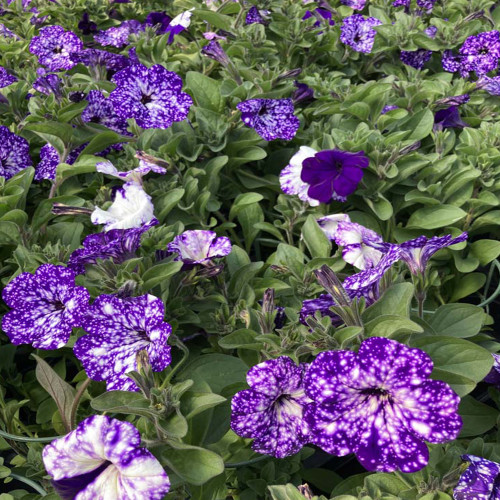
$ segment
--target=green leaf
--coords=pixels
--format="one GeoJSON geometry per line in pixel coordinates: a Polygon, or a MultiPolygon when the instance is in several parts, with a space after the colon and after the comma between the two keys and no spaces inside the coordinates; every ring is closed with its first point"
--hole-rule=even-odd
{"type": "Polygon", "coordinates": [[[408,317],[410,312],[411,303],[413,298],[414,288],[411,283],[399,283],[392,286],[386,290],[381,298],[363,312],[362,318],[365,323],[374,320],[380,316],[384,315],[388,311],[392,314],[399,316],[408,317]]]}
{"type": "Polygon", "coordinates": [[[108,147],[117,144],[130,141],[130,137],[125,137],[112,131],[105,131],[98,134],[91,139],[89,143],[84,149],[81,154],[89,154],[100,153],[108,147]]]}
{"type": "Polygon", "coordinates": [[[432,378],[445,381],[450,384],[457,394],[462,397],[471,391],[478,382],[482,381],[489,372],[493,363],[493,358],[489,351],[478,345],[463,339],[443,336],[421,337],[415,336],[410,341],[411,345],[427,352],[434,362],[434,367],[432,378]]]}
{"type": "Polygon", "coordinates": [[[193,15],[199,18],[220,29],[227,31],[231,31],[232,18],[226,15],[217,12],[206,10],[193,10],[193,15]]]}
{"type": "Polygon", "coordinates": [[[256,203],[260,202],[264,198],[261,194],[257,193],[249,192],[250,193],[239,194],[236,198],[230,210],[229,221],[233,219],[243,207],[256,203]]]}
{"type": "Polygon", "coordinates": [[[309,215],[306,220],[302,228],[302,237],[313,258],[329,257],[331,254],[331,243],[317,223],[316,219],[313,215],[309,215]]]}
{"type": "Polygon", "coordinates": [[[56,181],[60,182],[61,181],[73,176],[81,174],[88,173],[96,172],[96,165],[99,161],[103,160],[92,155],[80,156],[78,159],[74,164],[70,165],[65,163],[61,163],[57,166],[56,175],[56,181]]]}
{"type": "Polygon", "coordinates": [[[186,77],[186,85],[192,92],[194,98],[200,107],[219,113],[223,111],[224,105],[224,99],[221,94],[220,89],[220,83],[213,79],[198,72],[188,71],[186,77]]]}
{"type": "Polygon", "coordinates": [[[197,485],[202,485],[214,477],[224,472],[224,463],[222,459],[218,454],[203,448],[172,442],[171,445],[178,449],[171,448],[161,450],[160,461],[171,469],[184,481],[190,484],[197,485]]]}
{"type": "Polygon", "coordinates": [[[224,336],[217,342],[222,348],[227,349],[243,348],[260,350],[263,345],[255,340],[257,333],[251,330],[241,329],[224,336]]]}
{"type": "Polygon", "coordinates": [[[148,269],[142,276],[143,283],[142,288],[143,292],[147,292],[162,282],[168,283],[171,277],[178,273],[181,269],[183,265],[183,261],[171,261],[173,262],[161,263],[156,265],[148,269]]]}
{"type": "Polygon", "coordinates": [[[463,425],[459,437],[461,438],[473,436],[477,436],[489,431],[495,424],[500,414],[498,410],[480,402],[470,396],[465,396],[460,403],[458,411],[463,420],[463,425]]]}
{"type": "Polygon", "coordinates": [[[476,335],[481,329],[486,317],[482,308],[469,304],[457,303],[455,304],[446,304],[439,307],[429,320],[429,324],[437,334],[461,338],[466,338],[476,335]]]}
{"type": "Polygon", "coordinates": [[[441,204],[443,205],[435,206],[423,207],[412,213],[408,221],[407,228],[432,229],[440,228],[451,225],[462,219],[466,216],[466,212],[458,207],[451,205],[441,204]]]}
{"type": "Polygon", "coordinates": [[[186,395],[187,400],[183,406],[183,410],[185,410],[186,415],[186,419],[190,419],[196,415],[206,410],[214,407],[226,401],[225,397],[210,392],[198,393],[188,391],[186,395]]]}
{"type": "Polygon", "coordinates": [[[246,265],[245,265],[236,271],[231,278],[228,288],[228,292],[229,296],[234,298],[238,297],[242,289],[258,272],[265,264],[262,262],[252,262],[246,265]]]}
{"type": "Polygon", "coordinates": [[[92,399],[91,404],[92,408],[98,411],[140,415],[143,416],[150,417],[152,413],[150,409],[150,402],[141,393],[128,391],[108,391],[92,399]]]}
{"type": "Polygon", "coordinates": [[[279,485],[267,486],[273,500],[305,500],[305,497],[298,491],[297,487],[292,484],[288,484],[284,485],[279,485]]]}
{"type": "Polygon", "coordinates": [[[493,240],[487,239],[477,241],[473,242],[470,246],[472,254],[479,260],[480,264],[484,266],[492,261],[497,258],[500,254],[500,241],[493,240]]]}
{"type": "Polygon", "coordinates": [[[482,273],[471,273],[464,276],[460,277],[454,287],[450,302],[455,302],[463,298],[468,296],[482,288],[485,283],[486,279],[486,275],[482,273]]]}
{"type": "Polygon", "coordinates": [[[52,145],[61,156],[64,152],[65,148],[70,146],[73,134],[73,130],[72,126],[66,123],[62,123],[50,121],[47,121],[43,123],[31,123],[25,126],[25,129],[33,132],[52,145]]]}
{"type": "Polygon", "coordinates": [[[410,135],[404,139],[406,140],[417,141],[422,140],[430,134],[434,125],[434,116],[430,109],[425,109],[408,116],[411,117],[398,125],[399,130],[407,130],[411,131],[410,135]]]}
{"type": "Polygon", "coordinates": [[[365,324],[365,331],[368,336],[390,337],[394,334],[404,332],[415,333],[419,333],[423,332],[423,328],[418,324],[406,317],[388,314],[386,315],[382,315],[372,320],[365,324]]]}
{"type": "Polygon", "coordinates": [[[68,432],[71,430],[71,414],[76,392],[74,388],[66,382],[52,369],[48,363],[38,356],[33,354],[37,364],[35,372],[37,380],[40,384],[50,395],[56,404],[65,427],[68,432]]]}
{"type": "Polygon", "coordinates": [[[158,219],[162,222],[173,208],[177,206],[179,201],[182,199],[185,193],[185,190],[181,188],[174,188],[159,198],[157,203],[155,199],[155,207],[158,214],[158,219]]]}

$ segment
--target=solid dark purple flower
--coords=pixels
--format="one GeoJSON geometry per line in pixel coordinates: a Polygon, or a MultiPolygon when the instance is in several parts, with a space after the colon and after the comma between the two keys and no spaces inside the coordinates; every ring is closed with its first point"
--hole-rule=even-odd
{"type": "Polygon", "coordinates": [[[349,46],[355,51],[363,53],[370,53],[373,47],[376,34],[376,31],[372,28],[375,26],[382,25],[381,21],[373,17],[366,18],[360,14],[355,14],[343,19],[343,23],[341,27],[341,32],[340,41],[349,46]]]}
{"type": "Polygon", "coordinates": [[[75,103],[83,101],[86,97],[86,95],[84,92],[78,91],[73,91],[68,94],[68,97],[71,102],[75,102],[75,103]]]}
{"type": "Polygon", "coordinates": [[[88,12],[84,12],[81,20],[78,24],[78,29],[83,33],[81,34],[87,35],[92,34],[97,32],[97,24],[94,22],[90,20],[88,12]]]}
{"type": "Polygon", "coordinates": [[[251,368],[247,374],[247,382],[250,388],[239,392],[233,396],[231,407],[231,428],[238,436],[255,439],[252,445],[254,451],[280,458],[295,454],[308,442],[307,435],[307,429],[303,423],[302,413],[305,405],[311,401],[304,393],[303,378],[307,369],[305,365],[297,366],[288,356],[282,356],[278,358],[265,361],[251,368]]]}
{"type": "Polygon", "coordinates": [[[78,274],[84,274],[86,264],[95,264],[98,259],[111,259],[118,264],[134,257],[138,248],[140,247],[142,235],[152,227],[158,223],[157,219],[153,219],[139,228],[123,229],[115,229],[110,231],[93,234],[86,237],[82,243],[83,248],[75,250],[70,256],[68,263],[68,267],[72,269],[78,274]]]}
{"type": "Polygon", "coordinates": [[[29,144],[27,140],[13,133],[6,126],[0,126],[0,176],[6,177],[4,179],[9,179],[22,170],[32,165],[32,161],[29,152],[29,144]]]}
{"type": "Polygon", "coordinates": [[[417,0],[417,6],[423,9],[428,11],[432,10],[433,7],[437,0],[417,0]]]}
{"type": "Polygon", "coordinates": [[[403,63],[412,67],[416,69],[421,69],[424,67],[425,63],[429,61],[432,55],[432,51],[424,49],[419,49],[415,51],[401,51],[400,59],[403,63]]]}
{"type": "Polygon", "coordinates": [[[293,115],[294,111],[293,103],[291,99],[251,99],[239,103],[236,108],[242,112],[242,120],[246,126],[253,128],[262,138],[268,141],[274,140],[280,138],[286,140],[291,140],[295,135],[300,125],[299,119],[293,115]]]}
{"type": "Polygon", "coordinates": [[[88,333],[77,340],[74,347],[75,356],[80,360],[88,376],[93,380],[106,381],[107,390],[124,390],[139,391],[137,384],[125,374],[137,370],[136,354],[143,349],[147,350],[153,371],[163,371],[171,362],[170,346],[166,343],[172,330],[170,325],[164,321],[164,305],[161,299],[148,294],[137,297],[122,298],[112,295],[101,295],[93,302],[81,327],[88,333]]]}
{"type": "Polygon", "coordinates": [[[62,97],[61,88],[62,80],[58,75],[54,74],[44,74],[46,75],[39,76],[33,83],[32,87],[39,92],[46,95],[50,95],[52,93],[57,97],[62,97]]]}
{"type": "MultiPolygon", "coordinates": [[[[38,181],[45,179],[51,180],[55,180],[57,166],[61,163],[59,154],[55,148],[49,144],[47,144],[40,149],[40,161],[36,167],[34,179],[38,181]]],[[[87,144],[79,146],[71,151],[65,161],[66,164],[72,165],[76,160],[87,144]]]]}
{"type": "Polygon", "coordinates": [[[77,53],[73,53],[70,57],[73,62],[83,64],[90,67],[102,66],[111,71],[118,71],[130,65],[131,61],[126,56],[105,51],[106,50],[92,49],[86,49],[77,53]]]}
{"type": "Polygon", "coordinates": [[[317,152],[313,157],[306,158],[303,162],[303,166],[301,174],[301,180],[310,185],[308,192],[308,196],[323,203],[328,203],[333,199],[341,201],[345,201],[347,197],[354,192],[363,176],[363,169],[369,166],[369,160],[366,156],[363,151],[353,153],[335,149],[317,152]]]}
{"type": "Polygon", "coordinates": [[[156,27],[157,34],[163,34],[167,32],[167,29],[173,18],[167,15],[165,11],[160,12],[150,12],[146,18],[145,23],[146,26],[156,27]]]}
{"type": "Polygon", "coordinates": [[[327,21],[330,26],[336,25],[332,18],[332,14],[329,10],[321,8],[317,8],[312,12],[307,10],[305,14],[302,18],[304,20],[314,17],[318,20],[314,24],[315,27],[320,27],[323,21],[327,21]]]}
{"type": "Polygon", "coordinates": [[[245,20],[245,24],[248,25],[257,23],[260,24],[266,24],[265,20],[256,6],[252,6],[249,10],[246,16],[245,20]]]}
{"type": "Polygon", "coordinates": [[[408,473],[422,469],[428,462],[429,452],[425,442],[440,443],[456,439],[463,423],[457,411],[460,398],[445,382],[429,379],[433,366],[432,360],[425,352],[386,338],[372,337],[362,342],[358,353],[344,350],[321,352],[311,364],[305,375],[304,384],[306,394],[314,401],[304,410],[304,419],[310,430],[309,441],[331,454],[343,456],[353,452],[366,470],[388,472],[399,470],[408,473]]]}
{"type": "Polygon", "coordinates": [[[103,46],[112,46],[118,48],[128,45],[130,35],[138,33],[144,30],[143,24],[136,20],[129,20],[123,22],[120,26],[116,26],[100,32],[94,36],[94,40],[103,46]]]}
{"type": "Polygon", "coordinates": [[[6,69],[2,67],[0,67],[0,88],[3,88],[8,86],[17,81],[18,81],[17,77],[14,76],[9,73],[8,73],[6,69]]]}
{"type": "Polygon", "coordinates": [[[461,128],[468,127],[468,124],[461,119],[458,106],[450,106],[449,108],[443,109],[436,112],[434,118],[434,129],[457,128],[461,128]]]}
{"type": "Polygon", "coordinates": [[[43,463],[48,473],[52,478],[52,484],[61,500],[86,499],[101,500],[135,499],[160,500],[168,493],[170,486],[169,479],[158,460],[145,448],[141,446],[141,435],[133,424],[101,415],[93,415],[78,424],[77,428],[68,434],[53,441],[43,449],[43,463]]]}
{"type": "Polygon", "coordinates": [[[224,66],[227,66],[230,62],[229,58],[219,42],[212,40],[200,50],[206,56],[218,62],[224,66]]]}
{"type": "Polygon", "coordinates": [[[117,86],[111,93],[109,98],[114,105],[117,113],[122,119],[134,118],[139,126],[143,128],[168,128],[175,122],[186,119],[193,100],[188,94],[182,92],[182,80],[176,73],[169,71],[164,67],[158,64],[148,68],[140,63],[119,71],[111,79],[117,86]]]}
{"type": "Polygon", "coordinates": [[[2,328],[13,344],[32,344],[34,348],[45,349],[56,349],[65,345],[68,341],[73,328],[82,326],[82,322],[87,312],[89,297],[88,291],[82,287],[75,286],[75,274],[71,269],[50,264],[44,264],[38,268],[35,274],[25,272],[13,279],[3,290],[2,297],[6,304],[12,309],[3,317],[2,328]]]}
{"type": "Polygon", "coordinates": [[[484,458],[472,455],[461,455],[463,460],[470,462],[469,466],[461,476],[453,492],[453,496],[454,500],[500,500],[500,464],[488,460],[484,458]]]}
{"type": "Polygon", "coordinates": [[[303,103],[303,104],[312,102],[314,99],[314,90],[307,85],[308,84],[297,82],[299,81],[294,81],[294,86],[298,89],[294,91],[292,95],[292,100],[294,104],[303,103]]]}
{"type": "Polygon", "coordinates": [[[169,24],[165,30],[165,33],[169,33],[169,37],[167,41],[168,44],[172,44],[175,36],[185,30],[190,26],[193,8],[183,12],[174,18],[172,20],[169,24]]]}
{"type": "Polygon", "coordinates": [[[70,31],[65,31],[63,27],[55,25],[42,28],[39,35],[32,38],[29,48],[30,52],[38,56],[38,60],[40,64],[47,67],[50,71],[54,71],[71,69],[75,64],[70,57],[71,53],[83,50],[83,44],[76,34],[70,31]]]}

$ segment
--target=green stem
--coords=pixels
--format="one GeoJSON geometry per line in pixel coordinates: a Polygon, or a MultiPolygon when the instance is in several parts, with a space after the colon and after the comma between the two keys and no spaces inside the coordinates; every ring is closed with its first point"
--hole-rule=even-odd
{"type": "MultiPolygon", "coordinates": [[[[500,295],[500,284],[499,284],[496,289],[491,296],[486,299],[479,304],[478,303],[478,307],[484,307],[491,303],[494,300],[500,295]]],[[[491,267],[495,266],[498,270],[500,273],[500,263],[498,260],[494,260],[491,267]]],[[[487,293],[487,289],[486,288],[485,293],[487,293]]],[[[491,282],[491,279],[488,281],[491,282]]],[[[489,287],[489,282],[488,285],[489,287]]]]}
{"type": "Polygon", "coordinates": [[[75,429],[76,425],[76,415],[77,411],[81,398],[91,381],[88,377],[80,386],[75,394],[75,398],[72,404],[70,415],[70,423],[71,429],[75,429]]]}
{"type": "Polygon", "coordinates": [[[181,359],[177,364],[166,377],[162,383],[159,389],[165,389],[167,385],[170,381],[174,375],[185,362],[189,356],[189,350],[185,344],[178,338],[174,337],[172,343],[182,351],[183,355],[181,359]]]}
{"type": "Polygon", "coordinates": [[[63,436],[44,437],[36,438],[16,435],[8,433],[0,429],[0,436],[7,440],[11,440],[21,442],[50,442],[63,436]]]}
{"type": "Polygon", "coordinates": [[[23,476],[21,476],[17,474],[11,473],[10,476],[11,477],[31,487],[39,493],[43,497],[47,496],[47,492],[37,483],[34,481],[23,476]]]}

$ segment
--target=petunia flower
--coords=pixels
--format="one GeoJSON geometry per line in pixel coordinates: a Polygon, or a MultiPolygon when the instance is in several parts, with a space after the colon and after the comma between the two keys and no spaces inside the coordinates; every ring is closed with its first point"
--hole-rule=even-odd
{"type": "Polygon", "coordinates": [[[363,169],[369,166],[369,160],[362,151],[354,153],[335,149],[321,151],[317,153],[312,157],[307,158],[302,162],[301,180],[310,186],[307,193],[308,196],[322,203],[329,203],[332,199],[342,201],[346,201],[347,197],[354,192],[363,176],[363,169]]]}
{"type": "Polygon", "coordinates": [[[97,32],[97,25],[95,22],[91,21],[88,13],[84,12],[80,21],[78,24],[78,29],[81,31],[83,35],[89,35],[97,32]]]}
{"type": "Polygon", "coordinates": [[[492,353],[494,361],[493,366],[487,376],[484,378],[484,382],[488,383],[493,384],[498,388],[500,388],[500,355],[492,353]]]}
{"type": "MultiPolygon", "coordinates": [[[[55,148],[49,144],[45,144],[40,150],[40,161],[35,168],[35,173],[34,180],[39,181],[44,179],[55,180],[57,167],[61,163],[59,154],[55,148]]],[[[72,165],[76,161],[86,145],[85,143],[71,151],[65,161],[66,164],[72,165]]]]}
{"type": "Polygon", "coordinates": [[[383,255],[382,251],[376,248],[378,243],[383,243],[383,238],[377,233],[357,223],[340,221],[338,225],[333,238],[337,245],[343,247],[342,256],[345,261],[362,270],[375,267],[380,261],[383,255]]]}
{"type": "Polygon", "coordinates": [[[423,69],[425,63],[429,61],[432,55],[432,51],[424,49],[419,49],[415,51],[401,51],[400,59],[403,63],[412,67],[416,69],[423,69]]]}
{"type": "Polygon", "coordinates": [[[462,421],[457,411],[460,400],[456,393],[443,381],[429,379],[433,366],[432,360],[425,352],[386,338],[372,337],[362,342],[358,353],[343,350],[322,352],[313,361],[305,375],[304,384],[306,395],[314,401],[304,410],[304,419],[310,429],[310,441],[329,453],[340,457],[353,452],[366,470],[388,472],[399,470],[406,473],[418,471],[428,464],[429,453],[425,441],[440,443],[455,439],[460,432],[462,421]]]}
{"type": "Polygon", "coordinates": [[[295,135],[300,125],[300,121],[294,114],[294,107],[291,99],[252,99],[238,103],[237,108],[242,114],[242,120],[245,125],[254,129],[261,137],[267,141],[278,139],[291,140],[295,135]]]}
{"type": "Polygon", "coordinates": [[[118,264],[134,257],[137,250],[140,247],[142,235],[152,227],[158,223],[158,219],[153,219],[141,227],[126,229],[116,229],[104,232],[88,235],[82,243],[83,247],[72,252],[67,265],[79,275],[85,273],[85,264],[95,264],[99,258],[100,260],[111,259],[118,264]]]}
{"type": "Polygon", "coordinates": [[[123,187],[116,192],[115,198],[111,206],[105,211],[99,208],[95,208],[91,215],[91,220],[93,224],[105,224],[105,232],[114,229],[127,229],[140,227],[154,218],[154,208],[150,196],[145,192],[141,186],[135,183],[126,183],[123,187]]]}
{"type": "Polygon", "coordinates": [[[480,33],[477,35],[469,36],[458,51],[462,57],[461,64],[465,71],[475,71],[479,76],[487,73],[497,68],[500,57],[500,32],[496,30],[480,33]]]}
{"type": "Polygon", "coordinates": [[[354,10],[363,10],[365,6],[366,2],[366,0],[341,0],[342,4],[346,5],[354,10]]]}
{"type": "Polygon", "coordinates": [[[77,428],[65,436],[53,441],[43,449],[42,457],[45,468],[52,479],[52,484],[61,500],[115,500],[124,499],[137,500],[141,499],[160,500],[167,494],[170,488],[169,478],[156,458],[145,448],[140,446],[141,442],[140,433],[133,424],[101,415],[93,415],[78,424],[77,428]]]}
{"type": "Polygon", "coordinates": [[[3,317],[2,328],[13,344],[32,344],[34,348],[45,349],[57,349],[65,345],[68,341],[73,328],[80,327],[87,312],[89,297],[88,291],[84,287],[75,286],[75,279],[76,275],[71,269],[50,264],[44,264],[38,268],[34,275],[27,272],[21,274],[12,280],[3,290],[2,297],[6,304],[13,309],[3,317]]]}
{"type": "Polygon", "coordinates": [[[314,100],[314,90],[307,85],[308,84],[297,82],[299,81],[294,81],[294,85],[296,88],[292,95],[292,100],[294,105],[296,104],[303,103],[303,104],[311,102],[314,100]]]}
{"type": "Polygon", "coordinates": [[[92,380],[105,381],[107,385],[107,390],[139,390],[134,381],[125,374],[137,370],[136,354],[141,350],[146,349],[153,371],[162,371],[171,363],[170,345],[166,344],[172,330],[170,325],[164,321],[164,303],[158,298],[148,294],[139,297],[119,298],[113,295],[100,295],[91,305],[82,327],[88,333],[77,340],[74,347],[75,356],[80,360],[87,374],[92,380]]]}
{"type": "Polygon", "coordinates": [[[314,27],[321,27],[322,21],[326,21],[331,26],[335,25],[335,21],[332,19],[332,15],[331,11],[323,8],[318,7],[312,12],[308,10],[306,12],[302,18],[304,20],[314,17],[318,20],[314,23],[314,27]]]}
{"type": "Polygon", "coordinates": [[[307,326],[307,318],[312,316],[314,317],[316,312],[319,311],[322,317],[328,316],[332,319],[332,324],[340,324],[341,320],[339,316],[330,309],[333,306],[337,305],[331,295],[327,294],[321,294],[320,296],[314,299],[308,299],[303,301],[301,309],[299,313],[299,322],[307,326]]]}
{"type": "Polygon", "coordinates": [[[143,24],[136,20],[128,20],[123,22],[120,26],[115,26],[105,30],[101,30],[98,34],[94,35],[94,40],[103,46],[112,46],[118,48],[128,45],[130,35],[138,33],[144,30],[143,24]]]}
{"type": "Polygon", "coordinates": [[[453,496],[454,500],[496,500],[500,499],[500,464],[491,461],[484,458],[472,455],[461,455],[463,460],[470,462],[469,466],[461,476],[453,492],[453,496]]]}
{"type": "Polygon", "coordinates": [[[193,8],[192,8],[174,17],[165,30],[164,33],[169,33],[169,37],[167,41],[168,44],[172,44],[175,36],[185,30],[190,26],[193,8]]]}
{"type": "Polygon", "coordinates": [[[500,76],[491,77],[491,78],[483,75],[476,83],[478,89],[483,89],[491,95],[500,96],[500,76]]]}
{"type": "Polygon", "coordinates": [[[145,22],[146,26],[156,27],[156,34],[163,34],[167,32],[169,24],[171,23],[172,19],[171,17],[167,15],[165,11],[160,12],[150,12],[147,16],[145,22]]]}
{"type": "Polygon", "coordinates": [[[349,215],[345,214],[332,214],[334,215],[325,216],[317,220],[318,224],[324,233],[326,237],[330,240],[335,240],[338,227],[340,222],[351,222],[349,215]]]}
{"type": "Polygon", "coordinates": [[[295,454],[308,442],[307,435],[307,429],[303,422],[302,414],[305,406],[311,400],[305,395],[303,383],[304,372],[308,369],[304,365],[298,366],[286,355],[275,359],[265,361],[251,368],[247,375],[247,382],[250,388],[239,392],[233,397],[231,405],[231,429],[237,434],[242,437],[255,439],[252,445],[253,450],[279,458],[295,454]]]}
{"type": "Polygon", "coordinates": [[[281,188],[284,193],[290,195],[297,195],[302,201],[306,202],[311,206],[319,206],[319,201],[308,196],[309,184],[302,181],[301,176],[303,161],[307,158],[312,158],[316,153],[315,149],[305,146],[301,146],[298,152],[293,155],[289,161],[289,163],[281,172],[279,178],[281,188]]]}
{"type": "Polygon", "coordinates": [[[399,109],[399,107],[395,105],[385,105],[380,114],[382,115],[388,113],[390,111],[397,109],[399,109]]]}
{"type": "Polygon", "coordinates": [[[252,6],[249,10],[245,18],[245,23],[246,25],[255,24],[267,24],[267,22],[262,15],[266,15],[270,12],[264,10],[260,11],[256,6],[252,6]]]}
{"type": "Polygon", "coordinates": [[[96,163],[96,171],[102,173],[109,175],[129,183],[134,183],[142,186],[142,177],[152,171],[155,173],[163,175],[168,171],[165,168],[152,163],[141,160],[139,166],[129,171],[118,171],[114,165],[106,159],[105,161],[96,163]]]}
{"type": "Polygon", "coordinates": [[[58,75],[54,74],[43,74],[36,79],[33,83],[32,87],[37,91],[45,95],[53,94],[58,98],[62,96],[61,89],[62,80],[58,75]]]}
{"type": "Polygon", "coordinates": [[[167,249],[169,252],[177,254],[174,260],[181,260],[187,265],[193,265],[198,264],[207,265],[212,259],[227,256],[232,250],[230,239],[226,237],[217,237],[216,233],[212,231],[202,230],[188,230],[175,237],[173,241],[168,244],[167,249]]]}
{"type": "Polygon", "coordinates": [[[4,179],[9,179],[22,170],[32,165],[32,161],[29,152],[29,144],[27,140],[13,133],[6,126],[0,126],[0,176],[6,177],[4,179]]]}
{"type": "Polygon", "coordinates": [[[3,88],[8,86],[17,81],[18,81],[17,77],[8,73],[6,69],[2,67],[0,67],[0,88],[3,88]]]}
{"type": "Polygon", "coordinates": [[[376,31],[372,28],[375,26],[382,25],[381,21],[373,17],[366,18],[360,14],[355,14],[343,19],[343,23],[341,27],[341,32],[340,41],[349,46],[355,51],[365,53],[370,53],[373,47],[376,34],[376,31]]]}
{"type": "Polygon", "coordinates": [[[110,95],[110,99],[120,117],[124,119],[134,118],[139,126],[143,128],[168,128],[175,122],[186,120],[190,108],[193,102],[191,96],[182,92],[182,79],[175,73],[170,71],[158,64],[148,68],[141,64],[136,64],[118,72],[112,77],[112,81],[117,85],[110,95]]]}
{"type": "Polygon", "coordinates": [[[230,65],[230,61],[228,56],[222,47],[218,42],[213,40],[211,41],[201,49],[202,54],[218,62],[224,66],[230,65]]]}
{"type": "Polygon", "coordinates": [[[39,35],[32,38],[29,48],[30,52],[38,56],[38,60],[41,65],[45,66],[51,71],[65,70],[73,68],[75,64],[70,57],[71,53],[83,50],[83,44],[76,34],[71,31],[65,31],[63,27],[55,25],[42,28],[39,35]]]}
{"type": "Polygon", "coordinates": [[[124,55],[111,53],[104,50],[96,49],[85,49],[81,51],[70,55],[71,60],[76,63],[80,63],[91,68],[100,66],[105,68],[110,71],[118,71],[127,67],[132,64],[132,61],[124,55]]]}
{"type": "Polygon", "coordinates": [[[434,118],[434,128],[439,130],[447,128],[461,128],[468,127],[468,124],[461,119],[458,106],[451,106],[445,109],[442,109],[436,112],[434,118]]]}

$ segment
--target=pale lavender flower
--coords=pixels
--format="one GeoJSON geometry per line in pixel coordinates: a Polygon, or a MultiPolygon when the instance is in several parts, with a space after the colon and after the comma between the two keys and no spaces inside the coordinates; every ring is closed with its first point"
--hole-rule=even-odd
{"type": "Polygon", "coordinates": [[[336,236],[337,229],[340,222],[351,222],[349,215],[345,214],[332,214],[334,215],[325,216],[317,220],[318,224],[326,236],[330,240],[335,240],[336,236]]]}
{"type": "Polygon", "coordinates": [[[30,344],[39,349],[57,349],[65,345],[68,341],[73,328],[81,326],[88,309],[89,294],[86,289],[75,285],[76,274],[70,269],[50,264],[44,264],[38,268],[35,274],[25,272],[13,279],[3,290],[2,297],[6,304],[12,309],[3,317],[2,328],[14,345],[30,344]]]}
{"type": "Polygon", "coordinates": [[[77,428],[65,436],[55,440],[45,447],[42,454],[44,466],[51,477],[53,486],[62,500],[117,500],[122,499],[137,500],[141,499],[160,500],[167,494],[170,488],[169,478],[156,458],[145,448],[141,446],[141,435],[133,424],[101,415],[93,415],[78,424],[77,428]]]}
{"type": "Polygon", "coordinates": [[[137,384],[126,374],[137,370],[136,354],[145,349],[148,354],[153,371],[163,371],[171,362],[170,346],[166,343],[172,330],[170,325],[164,321],[164,304],[160,299],[149,294],[137,297],[119,298],[113,295],[100,295],[91,305],[82,327],[88,334],[81,337],[76,341],[74,348],[75,355],[81,362],[87,374],[92,380],[105,381],[107,385],[107,390],[120,390],[139,391],[137,384]]]}
{"type": "Polygon", "coordinates": [[[295,454],[308,442],[307,435],[307,429],[303,422],[302,416],[305,405],[311,401],[305,394],[303,383],[304,374],[307,369],[305,365],[297,366],[287,355],[274,359],[265,361],[251,368],[247,375],[247,382],[250,388],[239,392],[232,398],[231,428],[239,436],[254,439],[252,447],[257,452],[280,458],[295,454]]]}
{"type": "Polygon", "coordinates": [[[432,360],[425,352],[386,338],[372,337],[362,342],[358,353],[343,350],[322,352],[313,361],[306,373],[304,383],[306,395],[314,401],[304,410],[304,419],[310,429],[309,440],[327,452],[341,457],[353,452],[366,470],[388,472],[399,470],[406,473],[418,471],[427,465],[429,454],[425,441],[440,443],[456,439],[463,423],[457,411],[460,399],[450,387],[442,381],[429,379],[433,366],[432,360]]]}
{"type": "Polygon", "coordinates": [[[500,464],[488,460],[484,458],[472,455],[461,455],[463,460],[470,462],[469,466],[461,476],[453,492],[453,496],[454,500],[496,500],[500,499],[500,482],[499,478],[500,472],[500,464]]]}
{"type": "Polygon", "coordinates": [[[129,183],[135,183],[142,186],[142,178],[151,171],[161,175],[165,174],[167,171],[164,167],[142,160],[140,162],[140,166],[128,171],[118,171],[114,165],[106,159],[105,161],[96,163],[96,171],[102,173],[109,175],[129,183]]]}
{"type": "Polygon", "coordinates": [[[191,265],[199,264],[206,265],[214,258],[224,257],[230,253],[232,248],[229,238],[225,237],[217,237],[216,233],[212,231],[202,230],[188,230],[175,237],[173,241],[167,245],[167,251],[177,254],[174,260],[182,260],[184,264],[191,265]]]}
{"type": "Polygon", "coordinates": [[[381,21],[373,17],[366,18],[360,14],[357,14],[344,18],[341,28],[341,32],[340,41],[349,46],[355,51],[365,53],[370,53],[373,47],[376,34],[376,31],[372,28],[375,26],[382,25],[381,21]]]}
{"type": "Polygon", "coordinates": [[[27,140],[13,133],[6,126],[0,126],[0,176],[6,177],[4,179],[9,179],[22,170],[32,165],[32,161],[29,152],[29,144],[27,140]]]}

